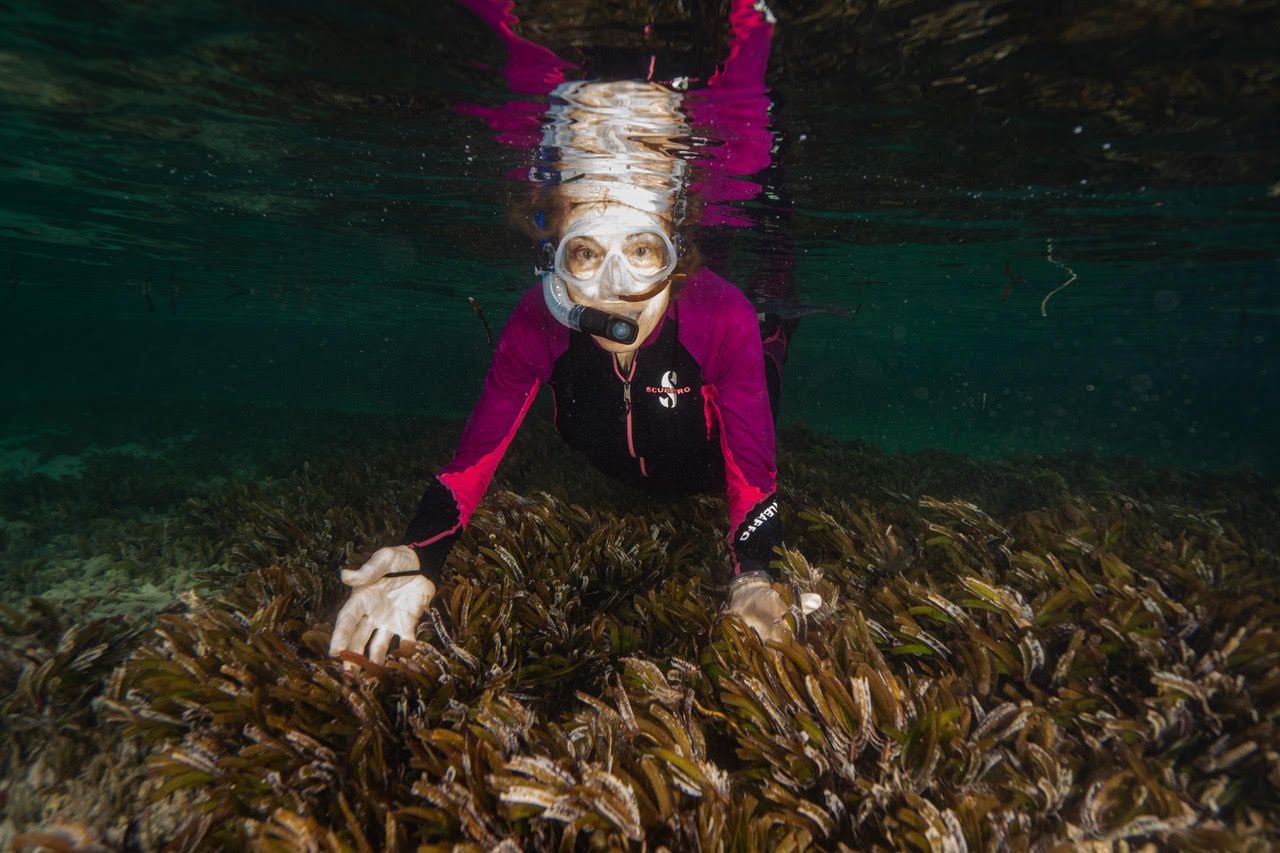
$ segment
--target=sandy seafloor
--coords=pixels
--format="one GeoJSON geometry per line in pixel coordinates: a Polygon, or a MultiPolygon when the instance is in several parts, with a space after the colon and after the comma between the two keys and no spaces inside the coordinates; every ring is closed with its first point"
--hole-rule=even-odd
{"type": "MultiPolygon", "coordinates": [[[[923,720],[941,682],[961,698],[969,737],[944,738],[939,767],[971,750],[1004,702],[1045,711],[1041,724],[1059,729],[1067,786],[1046,802],[1010,801],[1003,831],[1028,846],[1222,843],[1262,849],[1276,840],[1278,616],[1280,498],[1275,484],[1251,472],[1197,473],[1085,456],[979,460],[938,452],[889,454],[791,427],[780,432],[780,483],[791,543],[808,560],[783,569],[794,590],[818,589],[829,601],[808,634],[813,655],[829,655],[849,678],[874,657],[898,679],[923,720]],[[974,672],[975,658],[947,644],[948,617],[923,598],[931,590],[960,605],[995,638],[1003,607],[1011,641],[1032,652],[1027,672],[974,672]],[[1094,749],[1109,750],[1107,737],[1119,738],[1130,765],[1151,767],[1165,788],[1099,807],[1094,749]],[[1078,573],[1092,600],[1071,612],[1059,590],[1029,568],[1060,526],[1056,559],[1078,573]],[[1124,636],[1183,648],[1180,658],[1128,667],[1124,636]],[[1089,723],[1073,723],[1064,698],[1093,679],[1105,712],[1087,703],[1089,723]],[[1019,592],[1001,602],[959,598],[968,577],[1019,592]],[[1242,666],[1230,688],[1206,681],[1215,647],[1222,667],[1242,666]],[[883,627],[866,635],[884,654],[858,648],[855,612],[883,627]],[[1196,686],[1178,699],[1156,676],[1175,671],[1196,686]],[[1094,667],[1061,676],[1073,657],[1092,646],[1094,667]],[[1151,713],[1173,702],[1166,724],[1150,724],[1151,713]],[[1000,566],[986,556],[1001,551],[1020,558],[1000,566]],[[1242,613],[1223,602],[1233,596],[1254,606],[1242,613]],[[1132,576],[1118,580],[1108,548],[1132,576]],[[1111,519],[1109,529],[1086,520],[1094,511],[1111,519]],[[1207,727],[1170,740],[1189,721],[1207,727]]],[[[281,664],[280,676],[332,669],[314,649],[342,598],[335,573],[397,534],[432,469],[447,459],[459,425],[335,415],[240,412],[211,428],[76,449],[74,437],[51,432],[12,437],[0,444],[0,624],[6,636],[0,675],[4,765],[0,770],[0,844],[43,829],[114,848],[149,849],[192,831],[191,805],[216,801],[208,780],[157,796],[179,742],[237,750],[234,731],[145,732],[138,709],[160,712],[165,699],[119,670],[144,647],[160,658],[175,654],[174,624],[196,625],[215,601],[255,630],[277,631],[302,658],[281,664]],[[277,572],[316,586],[292,606],[299,625],[263,628],[243,591],[273,589],[277,572]],[[155,631],[160,614],[175,620],[164,638],[155,631]]],[[[469,536],[459,548],[439,598],[489,579],[496,590],[515,590],[485,538],[527,536],[518,508],[587,520],[585,530],[616,530],[620,567],[572,565],[583,590],[691,596],[686,626],[649,625],[642,605],[624,606],[605,621],[631,640],[611,643],[574,674],[548,674],[550,655],[494,663],[508,674],[461,700],[474,711],[506,688],[544,721],[569,719],[559,697],[581,690],[607,697],[610,672],[633,672],[632,660],[698,660],[722,629],[708,629],[718,605],[723,503],[695,498],[668,506],[614,487],[590,471],[535,417],[514,445],[469,536]]],[[[905,797],[868,809],[855,832],[853,811],[795,781],[794,789],[826,803],[833,828],[826,835],[820,821],[798,831],[824,849],[904,845],[914,836],[892,808],[933,814],[976,846],[996,832],[940,791],[965,786],[955,778],[935,788],[910,771],[911,746],[895,757],[888,737],[878,767],[858,772],[905,797]]],[[[730,704],[690,722],[722,741],[719,761],[732,793],[781,804],[788,795],[759,787],[768,749],[747,744],[730,704]]],[[[290,824],[264,800],[231,798],[204,847],[250,844],[290,824]]],[[[537,850],[550,846],[567,823],[496,806],[488,829],[537,850]]],[[[296,792],[278,801],[348,843],[357,843],[321,794],[296,792]]],[[[405,818],[398,840],[485,842],[462,825],[405,818]]],[[[644,810],[635,816],[644,837],[670,844],[686,838],[644,810]]],[[[516,554],[531,590],[540,571],[564,572],[552,554],[516,554]]],[[[562,602],[569,647],[600,616],[562,602]]],[[[409,787],[393,785],[352,806],[367,821],[370,803],[408,795],[409,787]]],[[[1006,742],[1020,771],[1033,776],[1029,748],[1014,733],[1006,742]]],[[[600,820],[590,845],[636,830],[600,820]]],[[[1008,779],[991,777],[983,791],[1011,799],[1008,779]]],[[[459,612],[443,604],[436,609],[460,636],[459,612]]],[[[473,655],[495,654],[478,636],[465,642],[473,655]]],[[[369,829],[373,847],[387,842],[385,822],[369,829]]],[[[419,640],[444,646],[424,623],[419,640]]],[[[329,732],[328,746],[341,754],[342,735],[329,732]]],[[[430,720],[443,727],[462,725],[447,714],[430,720]]],[[[212,661],[209,678],[233,661],[212,661]]],[[[1113,753],[1102,765],[1128,766],[1113,753]]]]}

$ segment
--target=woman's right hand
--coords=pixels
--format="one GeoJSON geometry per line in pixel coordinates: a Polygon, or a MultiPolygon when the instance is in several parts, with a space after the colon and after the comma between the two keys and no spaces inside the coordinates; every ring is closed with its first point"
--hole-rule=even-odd
{"type": "Polygon", "coordinates": [[[420,566],[416,553],[406,545],[380,548],[359,569],[342,571],[342,581],[353,588],[350,598],[338,613],[329,648],[331,656],[346,651],[366,656],[375,663],[382,663],[394,637],[412,639],[415,635],[418,622],[435,595],[435,583],[418,573],[420,566]],[[416,574],[398,574],[411,571],[416,574]]]}

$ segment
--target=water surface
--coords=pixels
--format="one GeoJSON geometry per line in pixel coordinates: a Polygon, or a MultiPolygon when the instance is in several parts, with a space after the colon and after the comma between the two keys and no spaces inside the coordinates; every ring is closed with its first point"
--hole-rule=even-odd
{"type": "MultiPolygon", "coordinates": [[[[707,247],[729,277],[745,282],[784,237],[795,245],[795,301],[857,311],[857,318],[806,317],[795,339],[783,417],[888,448],[940,447],[983,456],[1023,451],[1122,454],[1190,467],[1276,469],[1278,326],[1274,16],[1263,3],[1225,4],[1147,18],[1096,2],[1056,17],[1029,3],[882,3],[841,11],[817,2],[781,7],[769,78],[776,165],[762,179],[769,192],[738,206],[781,223],[772,229],[708,229],[707,247]]],[[[88,441],[190,427],[216,430],[221,405],[465,416],[487,365],[488,345],[466,298],[476,297],[497,324],[531,282],[529,247],[506,223],[512,171],[527,160],[456,105],[507,103],[503,51],[480,22],[460,7],[209,2],[170,9],[130,3],[6,4],[0,34],[0,261],[7,276],[0,316],[6,372],[0,430],[11,448],[36,431],[70,431],[88,441]]],[[[520,33],[580,63],[642,64],[654,52],[693,69],[722,59],[726,25],[710,8],[690,17],[675,4],[619,4],[607,21],[588,4],[522,3],[520,33]]]]}

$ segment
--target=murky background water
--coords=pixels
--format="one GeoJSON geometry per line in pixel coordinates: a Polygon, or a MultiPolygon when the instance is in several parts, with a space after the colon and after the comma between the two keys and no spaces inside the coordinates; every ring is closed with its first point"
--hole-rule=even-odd
{"type": "MultiPolygon", "coordinates": [[[[982,849],[1128,841],[1221,849],[1274,848],[1277,524],[1280,206],[1280,5],[1274,0],[780,0],[767,82],[772,163],[732,212],[754,227],[707,227],[698,241],[710,265],[760,299],[762,277],[795,261],[787,311],[803,314],[785,376],[778,486],[793,552],[780,557],[793,592],[818,589],[828,602],[767,674],[716,615],[723,599],[723,509],[714,501],[646,502],[584,470],[534,410],[456,552],[406,666],[351,691],[324,655],[340,598],[337,572],[391,539],[450,450],[490,360],[474,298],[497,328],[532,280],[530,245],[508,221],[531,151],[501,142],[480,116],[546,106],[507,90],[504,47],[478,18],[453,1],[0,2],[0,757],[0,848],[39,828],[66,833],[69,846],[151,850],[175,838],[220,848],[334,832],[354,846],[515,839],[535,850],[578,832],[511,810],[516,753],[580,774],[568,797],[601,795],[598,779],[660,774],[682,816],[658,820],[644,793],[645,844],[680,849],[722,837],[902,847],[925,834],[982,849]],[[662,754],[692,756],[710,780],[699,790],[662,754]],[[613,704],[665,739],[623,732],[613,704]],[[814,707],[778,687],[804,680],[814,707]],[[785,711],[750,711],[750,695],[785,711]]],[[[708,74],[729,49],[726,0],[520,0],[518,34],[581,66],[632,77],[708,74]]]]}
{"type": "MultiPolygon", "coordinates": [[[[1277,16],[1272,3],[1085,3],[1053,15],[1034,2],[780,3],[769,81],[776,149],[767,194],[739,206],[776,226],[766,231],[708,229],[707,251],[743,282],[785,236],[795,244],[795,301],[858,311],[856,317],[807,316],[794,339],[783,418],[888,448],[940,447],[989,457],[1018,451],[1123,454],[1192,467],[1280,468],[1272,426],[1280,412],[1278,259],[1277,16]]],[[[472,406],[489,350],[466,297],[476,297],[497,325],[531,281],[528,245],[505,224],[511,173],[525,158],[455,106],[507,102],[502,48],[474,16],[449,4],[52,3],[0,5],[0,306],[0,441],[10,476],[90,445],[218,432],[230,410],[260,409],[265,420],[318,410],[462,417],[472,406]]],[[[642,71],[651,53],[678,67],[711,67],[726,48],[725,10],[684,3],[521,3],[521,34],[576,62],[642,71]]]]}

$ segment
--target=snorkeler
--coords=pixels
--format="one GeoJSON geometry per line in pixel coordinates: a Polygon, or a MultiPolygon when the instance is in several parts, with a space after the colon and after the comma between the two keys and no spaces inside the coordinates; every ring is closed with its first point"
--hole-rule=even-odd
{"type": "MultiPolygon", "coordinates": [[[[559,82],[531,178],[535,184],[530,229],[539,241],[539,283],[523,296],[501,334],[483,389],[452,460],[439,471],[424,495],[400,545],[378,549],[360,569],[342,571],[342,580],[354,590],[337,617],[329,651],[352,651],[381,663],[394,637],[413,637],[419,620],[434,597],[445,560],[483,496],[505,452],[542,385],[551,388],[556,429],[568,444],[609,476],[653,494],[728,493],[732,575],[725,607],[767,640],[787,635],[786,604],[774,587],[769,562],[782,534],[777,498],[772,397],[787,338],[774,321],[763,338],[755,308],[739,289],[701,265],[688,236],[693,219],[686,143],[692,136],[688,95],[656,82],[559,82]]],[[[771,35],[772,24],[761,4],[734,2],[735,56],[744,36],[771,35]]],[[[509,5],[472,1],[470,5],[509,12],[509,5]]]]}

